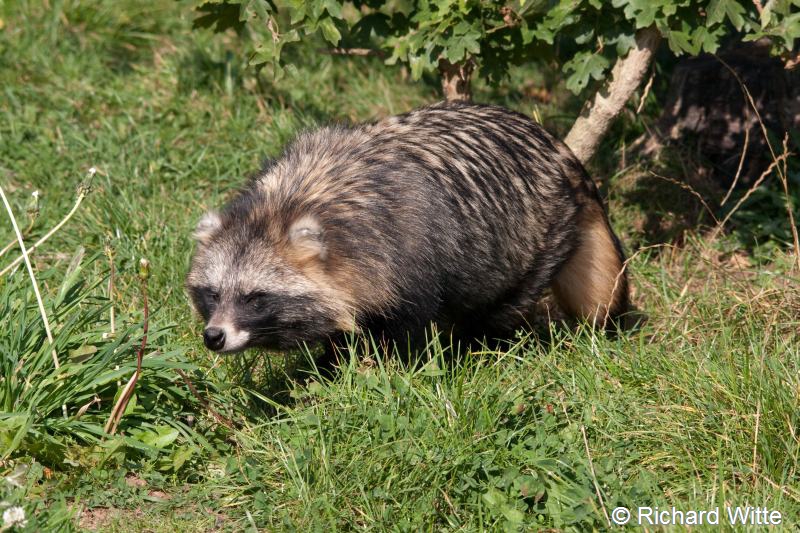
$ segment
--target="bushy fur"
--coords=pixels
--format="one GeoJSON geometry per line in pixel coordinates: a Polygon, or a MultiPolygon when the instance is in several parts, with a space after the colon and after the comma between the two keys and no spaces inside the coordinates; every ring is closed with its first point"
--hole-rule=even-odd
{"type": "Polygon", "coordinates": [[[270,162],[219,214],[209,213],[197,228],[198,245],[187,282],[195,306],[209,325],[223,324],[240,343],[225,346],[225,351],[256,345],[288,347],[304,341],[313,342],[346,330],[366,330],[378,337],[397,339],[416,338],[432,321],[461,335],[505,335],[527,322],[544,288],[551,286],[559,302],[570,314],[602,324],[626,310],[627,288],[621,248],[609,225],[596,188],[570,150],[526,116],[498,107],[457,103],[442,103],[371,124],[352,127],[329,127],[301,134],[277,161],[270,162]]]}

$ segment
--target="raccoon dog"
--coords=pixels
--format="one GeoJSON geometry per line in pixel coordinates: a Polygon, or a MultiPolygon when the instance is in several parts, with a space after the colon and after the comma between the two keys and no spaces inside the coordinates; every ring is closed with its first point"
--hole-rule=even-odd
{"type": "Polygon", "coordinates": [[[628,294],[621,247],[609,224],[595,185],[570,150],[526,116],[498,107],[458,103],[442,103],[370,124],[351,127],[328,127],[299,135],[278,160],[269,162],[221,212],[208,212],[194,231],[197,245],[186,284],[195,308],[207,323],[202,337],[209,350],[233,352],[256,346],[285,349],[330,338],[345,331],[361,331],[383,339],[416,342],[432,321],[457,336],[505,336],[527,323],[543,290],[550,287],[560,307],[570,315],[602,327],[627,309],[628,294]]]}

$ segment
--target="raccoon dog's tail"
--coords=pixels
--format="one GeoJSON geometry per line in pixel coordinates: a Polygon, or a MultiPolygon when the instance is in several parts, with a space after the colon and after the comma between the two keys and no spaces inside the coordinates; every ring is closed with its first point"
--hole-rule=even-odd
{"type": "Polygon", "coordinates": [[[570,153],[565,168],[571,182],[576,187],[581,208],[577,218],[578,240],[575,250],[556,276],[552,284],[552,289],[557,302],[564,311],[576,318],[589,321],[597,326],[611,328],[618,323],[617,319],[628,310],[628,284],[624,254],[619,240],[612,230],[598,192],[593,182],[575,156],[570,153]]]}

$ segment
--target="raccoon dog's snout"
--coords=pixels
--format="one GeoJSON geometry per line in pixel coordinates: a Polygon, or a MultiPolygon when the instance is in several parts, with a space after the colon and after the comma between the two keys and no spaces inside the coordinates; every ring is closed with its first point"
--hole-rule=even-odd
{"type": "Polygon", "coordinates": [[[203,333],[203,338],[205,346],[210,350],[219,351],[224,347],[225,341],[225,332],[223,329],[214,327],[206,327],[203,333]]]}
{"type": "Polygon", "coordinates": [[[257,346],[288,348],[325,339],[349,331],[364,331],[379,339],[420,340],[431,321],[457,336],[507,336],[528,323],[542,292],[550,287],[559,305],[572,316],[605,327],[627,310],[628,292],[622,247],[612,230],[595,185],[569,149],[526,116],[497,107],[458,103],[442,103],[374,123],[350,127],[329,127],[300,134],[277,160],[270,162],[219,212],[206,213],[195,231],[197,246],[186,282],[194,307],[205,321],[204,342],[212,350],[230,352],[257,346]]]}

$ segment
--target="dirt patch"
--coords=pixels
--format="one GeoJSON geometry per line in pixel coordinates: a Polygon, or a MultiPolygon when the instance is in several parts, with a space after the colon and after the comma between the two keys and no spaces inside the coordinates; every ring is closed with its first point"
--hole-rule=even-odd
{"type": "Polygon", "coordinates": [[[89,509],[83,509],[78,516],[78,527],[84,530],[95,531],[102,531],[108,528],[114,522],[125,521],[129,522],[141,519],[144,514],[140,509],[130,510],[125,510],[113,508],[99,507],[89,509]]]}

